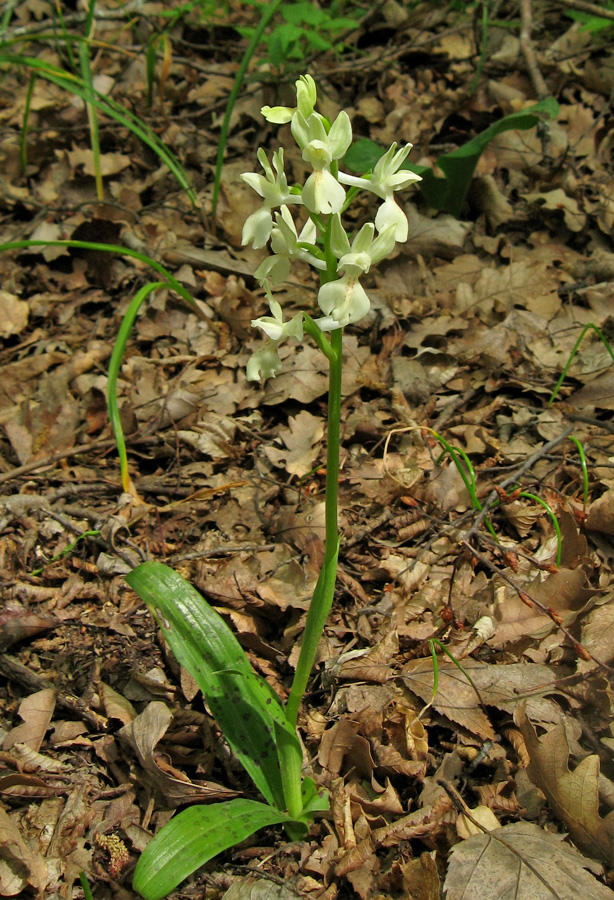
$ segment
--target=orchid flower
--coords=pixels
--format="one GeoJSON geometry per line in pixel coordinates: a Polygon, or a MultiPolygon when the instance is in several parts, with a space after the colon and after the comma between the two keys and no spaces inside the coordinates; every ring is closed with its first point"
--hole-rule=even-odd
{"type": "Polygon", "coordinates": [[[265,316],[251,321],[252,327],[260,327],[270,339],[276,342],[290,336],[294,337],[300,342],[303,337],[303,313],[297,313],[289,322],[284,322],[282,310],[280,305],[269,293],[268,300],[272,316],[265,316]]]}
{"type": "Polygon", "coordinates": [[[270,341],[262,346],[260,350],[253,354],[248,363],[246,369],[246,377],[248,381],[257,381],[274,377],[282,370],[282,364],[277,351],[277,345],[270,341]]]}
{"type": "Polygon", "coordinates": [[[322,331],[331,331],[359,321],[366,315],[370,307],[369,298],[359,281],[359,277],[368,272],[372,264],[389,255],[395,243],[395,225],[389,225],[374,239],[375,226],[371,223],[365,223],[350,245],[349,240],[341,224],[340,218],[337,214],[333,219],[331,233],[331,248],[340,259],[336,270],[343,273],[341,278],[327,283],[321,286],[318,295],[318,304],[325,316],[315,321],[322,331]]]}
{"type": "Polygon", "coordinates": [[[267,258],[255,271],[254,275],[261,285],[268,284],[278,284],[288,279],[291,269],[291,259],[300,259],[321,270],[326,269],[326,261],[317,255],[316,240],[316,224],[309,218],[299,234],[287,206],[282,206],[280,212],[275,214],[275,221],[271,234],[271,248],[274,255],[267,258]],[[301,245],[309,244],[313,246],[313,251],[301,245]]]}
{"type": "Polygon", "coordinates": [[[408,224],[406,215],[396,202],[394,196],[394,192],[405,188],[414,183],[422,180],[420,176],[407,170],[398,171],[407,157],[413,145],[409,143],[397,151],[397,146],[394,142],[389,149],[378,161],[370,178],[353,176],[345,173],[339,173],[339,180],[344,184],[371,191],[384,200],[383,204],[377,212],[375,220],[375,227],[380,232],[390,225],[395,224],[395,241],[406,242],[408,235],[408,224]]]}
{"type": "Polygon", "coordinates": [[[273,154],[273,161],[274,173],[263,148],[258,148],[257,156],[265,172],[266,177],[255,173],[244,173],[240,177],[263,198],[264,202],[260,209],[248,217],[244,224],[242,236],[243,245],[251,243],[256,250],[265,246],[271,235],[273,223],[271,209],[291,203],[302,203],[300,195],[290,192],[284,170],[284,156],[282,147],[273,154]]]}
{"type": "Polygon", "coordinates": [[[307,74],[300,77],[295,84],[297,95],[297,106],[293,108],[279,106],[275,107],[265,106],[261,108],[261,113],[268,122],[275,124],[284,124],[289,123],[298,109],[304,117],[307,118],[314,113],[314,108],[317,101],[317,88],[314,80],[311,75],[307,74]]]}
{"type": "Polygon", "coordinates": [[[352,131],[350,119],[345,111],[341,111],[327,133],[323,120],[315,114],[306,119],[298,109],[292,119],[291,130],[298,145],[302,150],[302,158],[311,164],[314,171],[308,178],[302,190],[302,200],[309,211],[318,214],[338,213],[342,210],[345,200],[345,190],[331,171],[331,164],[344,156],[352,142],[352,131]]]}
{"type": "Polygon", "coordinates": [[[282,364],[277,351],[278,344],[287,337],[293,337],[300,342],[303,338],[303,312],[297,314],[290,320],[284,323],[282,308],[269,292],[268,301],[272,315],[252,320],[252,327],[258,327],[262,329],[269,339],[260,350],[253,355],[248,363],[246,373],[247,380],[260,380],[276,376],[281,369],[282,364]]]}

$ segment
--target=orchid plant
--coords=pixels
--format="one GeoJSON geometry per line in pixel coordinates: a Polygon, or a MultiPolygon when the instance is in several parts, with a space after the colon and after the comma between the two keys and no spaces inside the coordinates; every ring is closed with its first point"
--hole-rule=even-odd
{"type": "Polygon", "coordinates": [[[188,807],[172,818],[147,845],[136,867],[133,886],[147,900],[159,900],[207,860],[263,827],[282,823],[292,840],[305,835],[310,818],[328,807],[328,798],[310,777],[302,777],[303,755],[296,729],[299,709],[310,676],[319,643],[333,601],[339,546],[337,507],[339,467],[343,329],[362,320],[369,310],[370,300],[360,278],[408,237],[408,221],[394,194],[420,180],[420,176],[400,168],[412,147],[393,144],[368,175],[359,177],[342,172],[339,165],[353,141],[349,115],[343,110],[332,123],[316,111],[317,87],[308,73],[296,81],[297,107],[263,107],[262,114],[271,124],[290,124],[293,137],[312,170],[303,186],[289,185],[284,169],[283,148],[273,153],[271,164],[263,148],[256,153],[264,174],[248,173],[241,176],[262,198],[262,205],[244,222],[243,243],[258,249],[270,244],[272,253],[255,272],[267,298],[271,314],[253,320],[252,325],[264,334],[264,342],[247,364],[247,379],[260,380],[275,377],[283,366],[277,349],[283,340],[312,337],[329,362],[328,433],[325,499],[325,555],[307,615],[300,653],[288,700],[284,705],[266,681],[257,676],[230,628],[191,585],[169,567],[148,561],[126,576],[129,583],[150,607],[174,655],[196,680],[223,735],[266,801],[239,798],[212,805],[188,807]],[[287,319],[272,290],[289,277],[294,259],[309,263],[321,275],[317,301],[321,316],[302,311],[287,319]],[[370,191],[383,200],[373,222],[367,222],[351,238],[344,228],[341,217],[360,189],[370,191]],[[302,215],[302,225],[297,225],[291,209],[302,215]]]}

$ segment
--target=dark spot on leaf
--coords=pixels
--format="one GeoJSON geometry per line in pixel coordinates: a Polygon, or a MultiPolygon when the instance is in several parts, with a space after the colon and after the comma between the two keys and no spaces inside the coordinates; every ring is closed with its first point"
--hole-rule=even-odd
{"type": "Polygon", "coordinates": [[[249,721],[251,718],[251,713],[249,712],[245,712],[242,717],[244,721],[249,721]]]}
{"type": "Polygon", "coordinates": [[[272,698],[268,697],[266,700],[266,705],[270,705],[272,702],[272,698]]]}

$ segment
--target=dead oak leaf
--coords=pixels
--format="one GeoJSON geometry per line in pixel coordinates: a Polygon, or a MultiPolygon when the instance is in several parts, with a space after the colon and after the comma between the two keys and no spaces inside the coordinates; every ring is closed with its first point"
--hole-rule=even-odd
{"type": "Polygon", "coordinates": [[[303,409],[297,416],[288,418],[289,427],[280,429],[278,433],[286,448],[282,449],[275,447],[265,447],[265,453],[276,466],[284,466],[289,474],[301,477],[311,471],[317,451],[317,446],[322,439],[324,430],[323,419],[315,416],[303,409]]]}
{"type": "MultiPolygon", "coordinates": [[[[563,822],[575,844],[584,852],[603,861],[611,868],[614,864],[614,810],[603,819],[599,814],[599,757],[594,754],[583,759],[572,773],[569,767],[569,749],[564,724],[557,725],[540,738],[526,714],[525,704],[520,704],[514,718],[522,733],[531,759],[527,771],[531,781],[543,791],[554,814],[563,822]]],[[[584,896],[597,896],[589,891],[584,896]]]]}
{"type": "MultiPolygon", "coordinates": [[[[519,697],[527,693],[555,693],[556,675],[550,667],[532,663],[497,666],[469,658],[462,661],[462,670],[450,660],[438,659],[438,686],[432,705],[437,712],[485,740],[493,738],[493,730],[489,720],[480,703],[487,707],[491,706],[511,714],[517,706],[519,697]]],[[[434,673],[432,659],[413,660],[404,668],[402,678],[406,687],[427,703],[432,699],[434,673]]],[[[560,721],[561,713],[557,704],[547,698],[536,696],[528,700],[531,713],[540,721],[560,721]]]]}
{"type": "Polygon", "coordinates": [[[589,897],[593,900],[614,900],[614,893],[598,881],[592,873],[599,874],[601,867],[592,860],[584,858],[570,845],[563,843],[564,836],[546,832],[533,823],[516,822],[487,833],[477,834],[453,847],[445,883],[446,900],[463,900],[468,897],[483,900],[575,900],[579,897],[589,897]]]}

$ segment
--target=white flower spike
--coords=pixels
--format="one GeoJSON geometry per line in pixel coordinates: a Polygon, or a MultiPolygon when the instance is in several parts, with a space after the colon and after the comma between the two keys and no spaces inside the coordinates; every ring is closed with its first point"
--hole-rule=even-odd
{"type": "MultiPolygon", "coordinates": [[[[258,249],[270,242],[272,254],[257,267],[255,276],[266,291],[271,315],[252,320],[252,326],[262,329],[267,339],[262,348],[252,356],[247,367],[248,380],[260,380],[276,376],[282,368],[277,345],[290,336],[300,342],[303,338],[305,317],[311,310],[301,311],[285,322],[280,304],[271,294],[271,286],[287,280],[291,273],[293,261],[298,259],[329,275],[336,270],[336,277],[319,287],[317,302],[324,316],[314,320],[321,332],[332,332],[359,321],[369,312],[370,300],[360,280],[373,265],[389,255],[398,241],[406,241],[408,234],[408,222],[405,213],[395,200],[395,193],[420,180],[420,176],[401,168],[412,146],[408,144],[398,149],[396,143],[381,157],[370,176],[358,177],[339,171],[339,165],[352,143],[351,123],[346,111],[341,111],[333,123],[315,111],[317,89],[314,79],[307,73],[296,82],[297,107],[262,107],[262,113],[269,122],[277,124],[290,123],[292,133],[305,161],[313,168],[303,186],[289,188],[284,169],[283,150],[274,152],[271,165],[263,149],[257,151],[265,175],[247,173],[241,176],[263,199],[261,207],[248,217],[243,230],[243,243],[258,249]],[[350,243],[339,216],[346,204],[346,186],[368,190],[382,199],[374,221],[365,223],[350,243]],[[289,208],[290,204],[302,204],[310,216],[299,233],[289,208]]],[[[308,329],[328,357],[324,336],[315,334],[310,323],[308,329]]]]}

